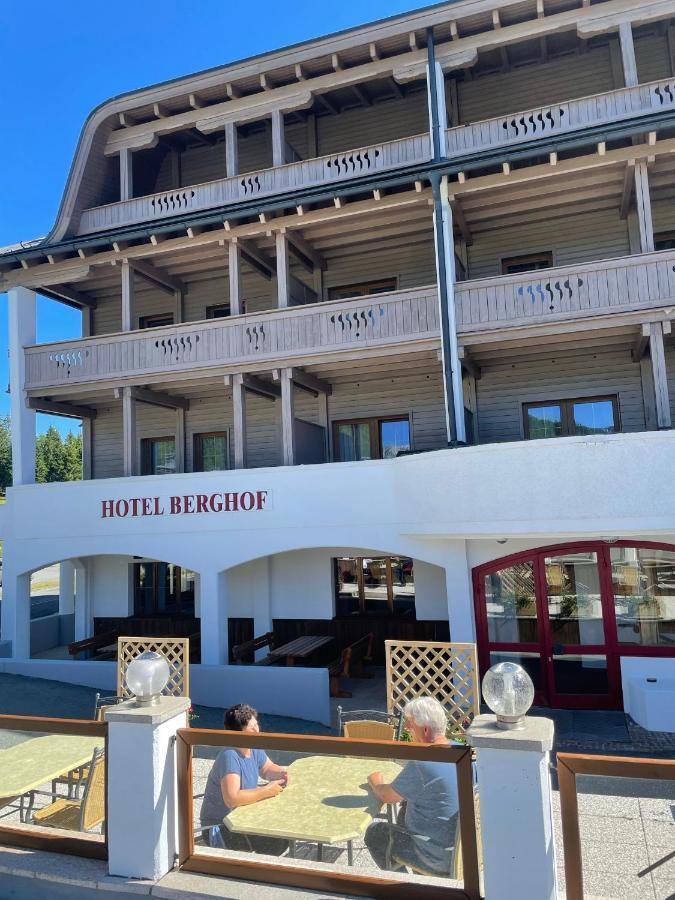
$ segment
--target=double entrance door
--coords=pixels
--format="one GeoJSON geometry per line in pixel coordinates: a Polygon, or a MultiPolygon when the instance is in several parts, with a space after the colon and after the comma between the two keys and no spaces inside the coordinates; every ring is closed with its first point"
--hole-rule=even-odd
{"type": "Polygon", "coordinates": [[[481,672],[500,661],[510,660],[521,664],[532,677],[536,692],[535,703],[560,708],[621,708],[621,690],[616,618],[609,545],[587,544],[562,549],[536,551],[476,569],[474,583],[481,672]]]}

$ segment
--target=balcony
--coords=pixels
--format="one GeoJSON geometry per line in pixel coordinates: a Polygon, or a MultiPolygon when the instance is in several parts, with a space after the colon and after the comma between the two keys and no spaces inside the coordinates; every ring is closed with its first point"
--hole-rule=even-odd
{"type": "Polygon", "coordinates": [[[429,134],[425,134],[408,138],[301,161],[256,172],[252,172],[197,185],[175,189],[87,210],[82,215],[78,233],[82,235],[141,222],[161,220],[186,213],[204,210],[326,184],[339,184],[365,176],[427,162],[431,155],[429,134]]]}
{"type": "Polygon", "coordinates": [[[638,116],[644,116],[675,108],[675,78],[672,78],[585,97],[452,128],[446,130],[446,150],[448,157],[460,156],[487,150],[491,147],[521,145],[539,139],[608,124],[638,116]]]}

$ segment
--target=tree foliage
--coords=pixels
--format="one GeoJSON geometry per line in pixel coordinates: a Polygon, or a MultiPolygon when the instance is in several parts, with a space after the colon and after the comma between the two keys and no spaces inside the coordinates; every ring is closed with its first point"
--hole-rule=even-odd
{"type": "MultiPolygon", "coordinates": [[[[55,426],[50,426],[46,433],[38,436],[36,440],[36,481],[41,482],[52,482],[78,480],[82,479],[82,434],[69,432],[64,441],[55,426]]],[[[10,421],[8,417],[0,418],[0,491],[4,491],[12,482],[11,455],[11,440],[10,421]]]]}

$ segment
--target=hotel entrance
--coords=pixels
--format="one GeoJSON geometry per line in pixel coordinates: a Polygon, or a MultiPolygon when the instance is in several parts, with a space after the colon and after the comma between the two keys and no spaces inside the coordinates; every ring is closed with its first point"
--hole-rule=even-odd
{"type": "Polygon", "coordinates": [[[474,591],[477,631],[481,670],[504,660],[519,662],[530,674],[535,686],[537,704],[559,708],[621,708],[620,655],[666,656],[672,654],[675,643],[675,548],[652,544],[589,542],[528,551],[483,565],[474,570],[474,591]]]}

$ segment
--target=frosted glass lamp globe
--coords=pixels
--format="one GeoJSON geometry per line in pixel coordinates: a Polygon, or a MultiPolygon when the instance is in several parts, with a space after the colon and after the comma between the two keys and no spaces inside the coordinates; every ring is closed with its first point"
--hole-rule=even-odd
{"type": "Polygon", "coordinates": [[[136,697],[137,704],[142,706],[158,704],[161,693],[169,680],[170,672],[169,664],[164,656],[154,651],[145,651],[129,663],[126,672],[126,682],[129,689],[136,697]]]}
{"type": "Polygon", "coordinates": [[[491,711],[496,714],[498,727],[506,729],[518,729],[524,727],[524,719],[534,700],[534,688],[532,680],[526,671],[519,665],[512,662],[503,662],[495,665],[488,670],[483,679],[482,686],[482,691],[484,699],[491,711]]]}

